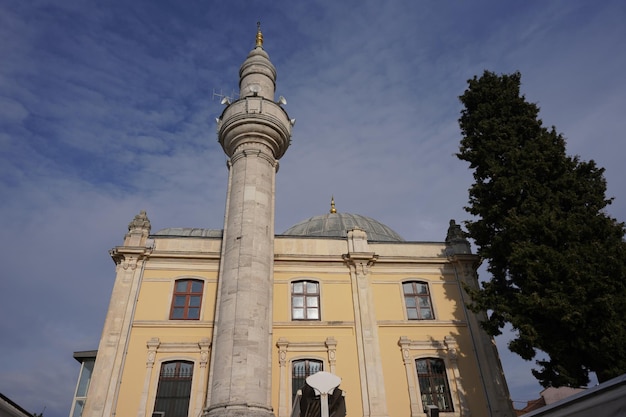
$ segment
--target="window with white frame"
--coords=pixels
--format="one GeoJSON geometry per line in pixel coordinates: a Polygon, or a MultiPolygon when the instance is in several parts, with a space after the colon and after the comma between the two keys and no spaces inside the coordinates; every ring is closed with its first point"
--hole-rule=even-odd
{"type": "Polygon", "coordinates": [[[73,406],[71,412],[71,417],[81,417],[87,398],[87,394],[95,362],[95,352],[90,351],[88,352],[75,352],[74,357],[81,362],[81,367],[78,381],[75,393],[73,406]]]}

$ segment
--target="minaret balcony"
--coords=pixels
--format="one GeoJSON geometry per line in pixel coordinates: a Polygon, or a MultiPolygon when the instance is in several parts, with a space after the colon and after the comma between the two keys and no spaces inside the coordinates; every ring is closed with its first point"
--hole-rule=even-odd
{"type": "Polygon", "coordinates": [[[248,96],[234,102],[225,109],[218,121],[218,133],[219,141],[228,156],[232,156],[240,145],[247,143],[259,143],[268,147],[272,150],[274,158],[280,159],[289,147],[292,125],[286,112],[279,104],[259,96],[248,96]]]}

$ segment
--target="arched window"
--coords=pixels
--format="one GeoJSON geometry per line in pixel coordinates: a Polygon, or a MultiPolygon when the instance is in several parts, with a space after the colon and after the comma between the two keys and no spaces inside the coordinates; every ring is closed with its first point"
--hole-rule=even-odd
{"type": "Polygon", "coordinates": [[[160,415],[168,417],[187,417],[191,392],[193,372],[193,362],[185,361],[171,361],[162,363],[154,409],[154,415],[160,415]]]}
{"type": "Polygon", "coordinates": [[[298,390],[302,388],[304,385],[307,377],[323,370],[323,365],[322,361],[318,360],[310,359],[304,359],[302,360],[292,361],[292,403],[298,390]]]}
{"type": "Polygon", "coordinates": [[[292,320],[320,320],[320,298],[319,283],[314,281],[296,281],[291,284],[291,296],[292,320]]]}
{"type": "Polygon", "coordinates": [[[433,405],[438,407],[441,412],[454,412],[446,373],[445,364],[442,359],[434,358],[425,358],[416,360],[417,373],[419,382],[419,388],[423,407],[426,408],[427,405],[433,405]]]}
{"type": "Polygon", "coordinates": [[[403,288],[407,317],[410,320],[425,320],[434,319],[434,316],[431,301],[429,288],[427,283],[418,281],[411,281],[402,283],[403,288]]]}
{"type": "Polygon", "coordinates": [[[203,292],[203,281],[190,279],[180,279],[175,282],[175,285],[170,314],[170,319],[175,320],[198,320],[200,316],[200,311],[203,292]]]}

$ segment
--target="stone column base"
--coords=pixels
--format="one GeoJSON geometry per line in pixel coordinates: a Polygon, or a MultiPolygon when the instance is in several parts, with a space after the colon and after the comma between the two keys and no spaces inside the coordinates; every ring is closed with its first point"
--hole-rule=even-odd
{"type": "Polygon", "coordinates": [[[275,417],[272,407],[265,407],[260,405],[238,404],[231,404],[229,405],[220,405],[212,406],[204,410],[202,417],[275,417]]]}

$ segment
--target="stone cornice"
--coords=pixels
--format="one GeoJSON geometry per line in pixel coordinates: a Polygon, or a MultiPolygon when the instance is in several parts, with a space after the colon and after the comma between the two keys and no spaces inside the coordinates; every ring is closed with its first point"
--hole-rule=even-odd
{"type": "Polygon", "coordinates": [[[137,320],[132,323],[132,327],[143,328],[154,328],[158,327],[175,328],[200,328],[213,329],[213,321],[183,320],[137,320]]]}
{"type": "Polygon", "coordinates": [[[467,327],[467,322],[458,320],[391,320],[381,320],[377,321],[377,325],[381,327],[418,327],[422,328],[429,327],[437,328],[446,327],[467,327]]]}
{"type": "Polygon", "coordinates": [[[140,260],[149,257],[153,249],[148,247],[142,246],[117,246],[108,251],[114,262],[118,265],[128,257],[133,257],[137,260],[140,260]]]}
{"type": "Polygon", "coordinates": [[[274,322],[273,326],[275,329],[280,328],[284,328],[295,329],[300,328],[304,329],[313,327],[328,328],[330,327],[335,328],[354,328],[355,324],[353,321],[284,321],[280,322],[274,322]]]}

